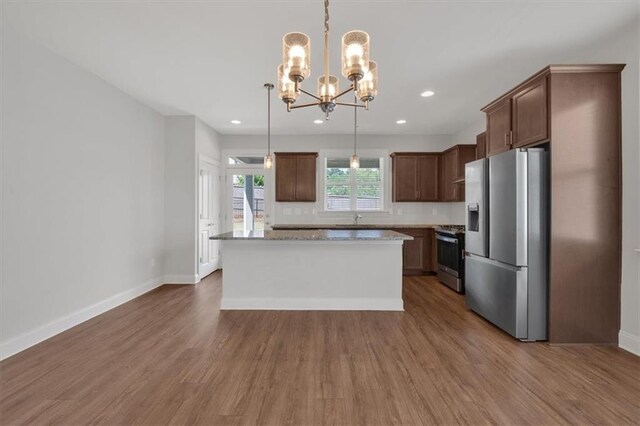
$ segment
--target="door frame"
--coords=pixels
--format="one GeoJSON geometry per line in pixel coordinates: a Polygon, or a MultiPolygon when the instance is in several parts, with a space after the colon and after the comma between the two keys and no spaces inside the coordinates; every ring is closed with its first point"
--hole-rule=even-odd
{"type": "MultiPolygon", "coordinates": [[[[201,199],[200,194],[201,189],[200,184],[200,171],[203,163],[206,163],[216,168],[218,173],[219,189],[219,193],[212,196],[214,201],[217,197],[218,207],[218,218],[217,220],[219,225],[218,232],[222,232],[224,224],[222,220],[221,202],[220,198],[223,191],[220,189],[223,185],[223,181],[222,177],[223,173],[219,160],[202,154],[198,154],[198,159],[196,177],[197,181],[196,185],[197,189],[196,198],[196,207],[195,216],[196,214],[195,230],[196,264],[197,278],[196,282],[199,282],[203,277],[200,268],[200,255],[201,257],[199,240],[200,236],[200,215],[199,217],[201,199]]],[[[220,254],[218,258],[218,263],[217,268],[212,271],[219,270],[222,266],[222,254],[220,249],[220,254]]]]}

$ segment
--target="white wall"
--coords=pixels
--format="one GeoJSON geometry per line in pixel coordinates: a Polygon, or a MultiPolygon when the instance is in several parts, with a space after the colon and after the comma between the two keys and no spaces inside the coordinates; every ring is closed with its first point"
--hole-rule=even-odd
{"type": "Polygon", "coordinates": [[[193,284],[199,282],[197,258],[197,194],[198,156],[202,154],[216,160],[220,158],[220,136],[210,127],[194,116],[170,116],[165,118],[165,200],[164,205],[165,229],[164,282],[171,283],[193,284]]]}
{"type": "MultiPolygon", "coordinates": [[[[463,203],[390,203],[391,168],[389,163],[386,174],[386,193],[389,203],[388,211],[383,213],[371,212],[363,212],[361,223],[398,224],[464,224],[463,203]]],[[[358,149],[361,155],[368,150],[383,151],[386,158],[390,152],[442,152],[457,143],[448,135],[359,135],[358,140],[358,149]]],[[[272,224],[322,224],[351,223],[354,213],[336,212],[323,212],[323,202],[320,196],[315,203],[275,203],[271,218],[272,224]]],[[[321,152],[325,150],[344,150],[346,156],[351,155],[353,148],[353,135],[314,135],[302,136],[278,135],[272,137],[272,151],[277,152],[302,151],[321,152]]],[[[226,153],[236,150],[259,155],[266,155],[266,136],[222,135],[222,149],[226,153]]],[[[318,184],[321,186],[322,170],[318,168],[318,184]]],[[[475,139],[465,143],[475,143],[475,139]]]]}
{"type": "Polygon", "coordinates": [[[89,318],[160,284],[162,275],[164,174],[163,117],[95,76],[15,33],[7,26],[2,27],[2,182],[0,286],[0,351],[3,358],[89,318]]]}
{"type": "Polygon", "coordinates": [[[164,274],[166,282],[177,283],[193,283],[197,282],[196,255],[196,227],[197,189],[195,185],[195,171],[197,167],[195,136],[195,116],[172,116],[165,118],[165,177],[164,181],[165,191],[164,209],[165,223],[165,243],[164,274]]]}

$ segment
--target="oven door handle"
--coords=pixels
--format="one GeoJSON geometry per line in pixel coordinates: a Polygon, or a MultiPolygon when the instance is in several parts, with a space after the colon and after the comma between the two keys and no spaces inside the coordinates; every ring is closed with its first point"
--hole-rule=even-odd
{"type": "Polygon", "coordinates": [[[439,240],[455,244],[457,245],[458,243],[458,239],[456,238],[449,237],[438,234],[436,236],[437,241],[438,240],[439,240]]]}

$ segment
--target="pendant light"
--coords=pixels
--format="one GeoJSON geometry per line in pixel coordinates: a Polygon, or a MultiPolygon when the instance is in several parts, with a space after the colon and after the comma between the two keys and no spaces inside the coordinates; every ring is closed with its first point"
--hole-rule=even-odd
{"type": "Polygon", "coordinates": [[[351,168],[354,169],[358,169],[360,166],[360,162],[359,158],[357,154],[357,109],[358,108],[354,107],[354,153],[351,158],[350,163],[351,168]]]}
{"type": "Polygon", "coordinates": [[[274,85],[270,83],[265,83],[264,86],[267,90],[267,101],[268,109],[267,107],[268,113],[268,130],[267,135],[268,149],[268,153],[264,158],[263,167],[266,169],[271,169],[273,166],[273,162],[274,158],[270,150],[270,123],[271,111],[270,107],[271,91],[274,87],[274,85]]]}

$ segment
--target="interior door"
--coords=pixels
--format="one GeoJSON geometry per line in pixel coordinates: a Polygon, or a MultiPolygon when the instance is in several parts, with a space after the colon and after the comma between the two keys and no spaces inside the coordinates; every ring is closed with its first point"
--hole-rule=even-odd
{"type": "Polygon", "coordinates": [[[220,267],[220,242],[211,240],[208,238],[220,233],[220,208],[219,204],[220,194],[220,184],[221,178],[218,166],[206,161],[200,161],[199,174],[199,204],[198,255],[199,262],[198,275],[202,278],[220,267]]]}

